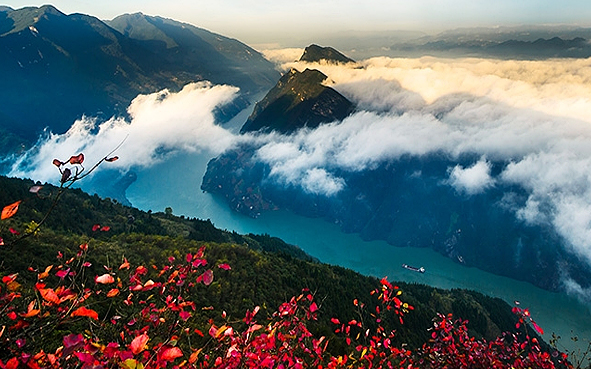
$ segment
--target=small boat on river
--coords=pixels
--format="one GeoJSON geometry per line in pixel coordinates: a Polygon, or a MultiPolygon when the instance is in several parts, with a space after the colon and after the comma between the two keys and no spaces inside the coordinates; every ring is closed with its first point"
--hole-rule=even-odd
{"type": "Polygon", "coordinates": [[[405,264],[402,264],[402,267],[409,270],[421,273],[425,273],[425,268],[423,267],[416,267],[405,264]]]}

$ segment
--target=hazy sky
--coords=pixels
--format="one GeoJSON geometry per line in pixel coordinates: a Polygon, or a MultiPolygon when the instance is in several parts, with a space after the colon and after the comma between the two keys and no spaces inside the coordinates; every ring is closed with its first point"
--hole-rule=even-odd
{"type": "MultiPolygon", "coordinates": [[[[564,1],[548,0],[412,0],[364,0],[300,0],[296,1],[276,0],[166,0],[57,0],[50,3],[67,14],[78,12],[93,15],[103,19],[110,19],[124,13],[142,12],[149,15],[158,15],[186,22],[250,43],[276,42],[288,37],[295,40],[308,38],[333,32],[346,31],[418,30],[431,32],[456,27],[537,24],[568,24],[591,25],[591,3],[587,0],[568,0],[564,1]]],[[[9,7],[39,6],[49,2],[15,0],[6,3],[9,7]]],[[[283,43],[282,46],[302,46],[283,43]]]]}

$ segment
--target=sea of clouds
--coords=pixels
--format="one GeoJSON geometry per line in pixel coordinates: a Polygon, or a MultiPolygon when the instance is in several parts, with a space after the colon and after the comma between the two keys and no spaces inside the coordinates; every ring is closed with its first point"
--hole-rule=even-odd
{"type": "MultiPolygon", "coordinates": [[[[323,125],[315,129],[303,129],[293,134],[236,135],[215,122],[213,110],[236,97],[237,88],[203,83],[190,84],[177,94],[165,91],[136,98],[129,107],[130,120],[117,119],[101,122],[86,118],[78,121],[63,135],[50,134],[16,162],[10,174],[45,181],[55,180],[55,169],[50,165],[53,158],[66,159],[77,152],[84,152],[89,161],[97,161],[126,137],[126,141],[116,154],[122,159],[113,164],[122,170],[149,166],[155,162],[171,160],[177,152],[202,150],[216,156],[242,142],[255,142],[258,148],[254,157],[271,167],[270,178],[282,184],[296,185],[308,192],[332,196],[347,186],[346,181],[335,173],[342,171],[361,171],[403,156],[442,153],[453,159],[469,154],[478,159],[472,164],[451,166],[442,184],[452,186],[464,196],[473,196],[501,184],[522,186],[530,195],[524,207],[513,209],[517,217],[530,224],[549,223],[564,238],[566,247],[591,264],[591,113],[591,60],[571,59],[532,61],[421,58],[415,59],[371,58],[352,66],[294,62],[303,50],[269,50],[264,54],[284,70],[312,68],[320,70],[329,77],[326,83],[357,104],[356,112],[341,122],[323,125]],[[491,174],[492,163],[504,163],[501,171],[491,174]]],[[[570,280],[565,280],[565,286],[578,294],[587,293],[570,280]]]]}

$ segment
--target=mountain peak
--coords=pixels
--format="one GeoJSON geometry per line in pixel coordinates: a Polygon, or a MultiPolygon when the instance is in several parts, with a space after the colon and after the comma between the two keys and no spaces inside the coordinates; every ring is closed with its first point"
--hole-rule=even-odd
{"type": "Polygon", "coordinates": [[[2,30],[0,30],[0,34],[11,33],[16,33],[21,31],[38,23],[40,20],[55,17],[65,17],[65,14],[59,11],[58,9],[51,5],[44,5],[40,7],[27,7],[15,10],[7,7],[4,7],[6,14],[6,19],[4,20],[2,30]]]}
{"type": "Polygon", "coordinates": [[[311,62],[320,62],[322,59],[330,63],[355,63],[355,61],[349,58],[335,49],[331,47],[322,47],[315,44],[306,47],[300,61],[311,62]]]}
{"type": "Polygon", "coordinates": [[[353,109],[352,103],[333,89],[322,84],[328,77],[316,69],[306,69],[302,73],[292,68],[289,72],[285,73],[278,82],[256,106],[252,114],[242,128],[242,132],[262,130],[274,130],[284,133],[289,133],[304,127],[314,128],[321,124],[344,119],[353,109]]]}

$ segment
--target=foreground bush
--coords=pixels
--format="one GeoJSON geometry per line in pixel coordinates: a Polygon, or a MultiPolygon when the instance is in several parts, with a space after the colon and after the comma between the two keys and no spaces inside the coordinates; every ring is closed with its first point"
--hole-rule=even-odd
{"type": "MultiPolygon", "coordinates": [[[[360,316],[347,322],[332,318],[336,333],[343,336],[347,345],[347,354],[333,355],[327,351],[328,338],[314,336],[308,328],[320,309],[312,293],[306,291],[284,303],[268,318],[257,319],[258,307],[246,312],[242,320],[230,320],[224,312],[216,312],[214,307],[196,305],[192,297],[216,278],[232,272],[228,264],[210,266],[204,256],[204,247],[187,254],[182,261],[171,257],[163,267],[132,266],[125,259],[116,267],[103,267],[104,274],[88,276],[91,265],[87,260],[89,245],[83,244],[76,255],[57,255],[58,263],[41,270],[26,271],[37,275],[35,286],[21,285],[17,274],[3,276],[0,286],[0,368],[167,368],[298,368],[311,367],[324,368],[554,368],[557,364],[568,366],[565,355],[550,354],[542,350],[536,338],[507,333],[493,341],[477,340],[468,336],[465,321],[454,320],[452,316],[439,316],[434,319],[431,341],[415,352],[391,344],[396,332],[386,330],[381,323],[388,316],[395,316],[401,321],[413,308],[400,299],[401,291],[385,279],[381,279],[381,288],[371,292],[379,301],[375,311],[368,311],[364,303],[354,300],[360,316]],[[366,325],[372,319],[376,324],[366,325]],[[208,312],[211,318],[203,319],[208,312]]],[[[524,325],[529,317],[525,310],[518,309],[524,325]]]]}

